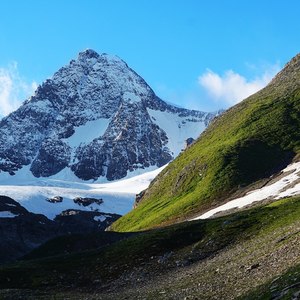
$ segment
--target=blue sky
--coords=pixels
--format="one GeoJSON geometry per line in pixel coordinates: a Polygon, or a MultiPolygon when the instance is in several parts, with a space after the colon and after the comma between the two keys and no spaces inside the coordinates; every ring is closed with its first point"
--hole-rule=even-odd
{"type": "Polygon", "coordinates": [[[300,51],[300,24],[299,20],[300,2],[296,0],[253,0],[249,1],[233,0],[109,0],[54,0],[48,1],[29,0],[23,1],[9,0],[0,2],[0,114],[4,115],[18,106],[25,96],[29,95],[35,87],[72,59],[77,57],[78,52],[88,48],[117,55],[127,62],[129,66],[142,76],[160,97],[181,106],[210,111],[231,106],[267,83],[278,70],[295,55],[300,51]]]}

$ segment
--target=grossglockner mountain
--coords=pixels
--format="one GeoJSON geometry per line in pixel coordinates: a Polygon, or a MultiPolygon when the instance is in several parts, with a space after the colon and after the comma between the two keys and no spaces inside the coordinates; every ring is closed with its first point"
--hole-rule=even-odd
{"type": "Polygon", "coordinates": [[[84,180],[115,180],[125,177],[132,171],[162,166],[177,156],[184,147],[185,141],[190,138],[196,138],[204,129],[216,114],[180,108],[169,104],[157,97],[153,91],[141,77],[128,67],[126,63],[116,56],[101,54],[89,49],[80,53],[78,58],[56,72],[51,79],[47,80],[37,88],[34,95],[24,102],[20,108],[0,121],[0,173],[14,175],[27,168],[36,177],[58,176],[60,178],[78,178],[84,180]]]}

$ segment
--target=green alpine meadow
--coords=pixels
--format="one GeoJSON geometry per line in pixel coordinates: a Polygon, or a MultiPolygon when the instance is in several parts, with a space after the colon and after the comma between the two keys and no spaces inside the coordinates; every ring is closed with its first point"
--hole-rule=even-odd
{"type": "Polygon", "coordinates": [[[111,230],[123,232],[128,231],[138,231],[183,221],[202,213],[248,191],[250,187],[258,187],[263,185],[264,181],[281,170],[291,162],[297,159],[300,147],[300,56],[298,53],[276,76],[265,88],[231,108],[215,119],[207,129],[203,132],[195,143],[182,153],[161,172],[144,193],[138,206],[111,226],[111,230]]]}

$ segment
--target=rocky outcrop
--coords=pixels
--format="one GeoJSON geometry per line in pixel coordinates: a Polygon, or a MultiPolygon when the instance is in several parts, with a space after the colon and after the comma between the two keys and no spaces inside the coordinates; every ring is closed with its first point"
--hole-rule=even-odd
{"type": "Polygon", "coordinates": [[[190,138],[186,139],[185,143],[185,147],[184,150],[191,146],[195,141],[195,138],[194,140],[191,136],[190,138]]]}
{"type": "Polygon", "coordinates": [[[146,190],[141,191],[139,194],[136,195],[133,207],[134,209],[139,205],[143,198],[145,194],[146,190]]]}
{"type": "Polygon", "coordinates": [[[12,261],[28,253],[35,248],[49,240],[56,237],[68,234],[73,234],[98,232],[102,231],[120,217],[120,215],[103,213],[96,211],[91,211],[69,210],[62,213],[56,217],[53,221],[48,219],[43,215],[31,213],[29,212],[17,202],[10,198],[5,196],[0,196],[0,263],[12,261]]]}
{"type": "Polygon", "coordinates": [[[38,152],[37,157],[33,161],[30,169],[32,173],[35,177],[48,177],[56,174],[66,167],[68,166],[71,156],[71,148],[67,144],[62,141],[58,139],[53,139],[49,138],[44,140],[38,152]]]}

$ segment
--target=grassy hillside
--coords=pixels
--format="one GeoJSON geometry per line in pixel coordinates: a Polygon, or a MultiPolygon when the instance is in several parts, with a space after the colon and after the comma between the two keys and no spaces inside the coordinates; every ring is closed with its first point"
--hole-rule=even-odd
{"type": "Polygon", "coordinates": [[[267,87],[230,109],[214,121],[200,137],[194,145],[184,152],[176,159],[159,175],[146,192],[139,206],[113,224],[112,230],[119,231],[136,231],[181,221],[188,217],[204,211],[219,204],[227,199],[243,187],[277,172],[289,163],[300,150],[300,54],[288,63],[284,69],[279,73],[267,87]]]}
{"type": "Polygon", "coordinates": [[[189,222],[141,233],[101,249],[73,254],[59,254],[60,245],[48,244],[55,256],[43,258],[43,254],[48,255],[50,250],[43,246],[38,253],[39,259],[18,262],[14,264],[0,267],[0,299],[7,299],[185,299],[235,299],[239,297],[253,299],[271,299],[286,292],[291,295],[300,289],[293,284],[300,282],[300,251],[299,247],[300,237],[300,197],[282,200],[216,219],[189,222]]]}

